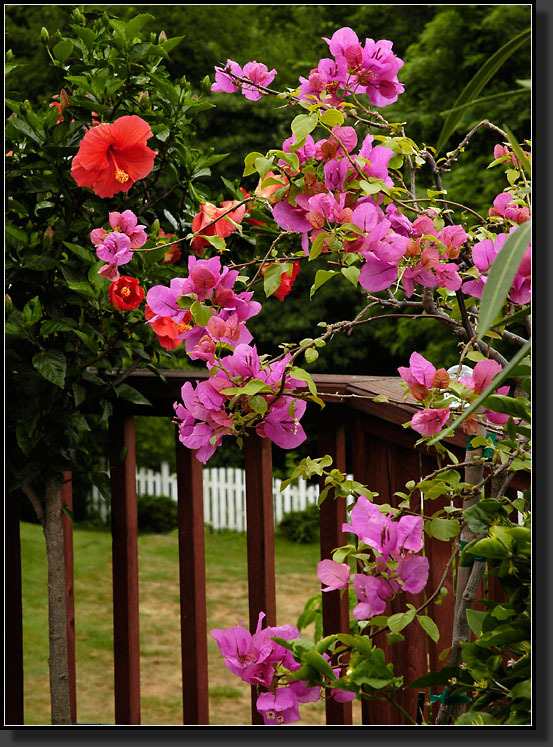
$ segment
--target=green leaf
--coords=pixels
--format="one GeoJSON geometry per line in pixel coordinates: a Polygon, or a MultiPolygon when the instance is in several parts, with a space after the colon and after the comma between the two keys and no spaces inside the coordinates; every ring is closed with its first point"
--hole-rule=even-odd
{"type": "Polygon", "coordinates": [[[480,637],[482,630],[482,625],[484,618],[488,615],[488,611],[477,610],[471,609],[467,609],[466,612],[467,621],[470,628],[476,637],[480,637]]]}
{"type": "Polygon", "coordinates": [[[332,667],[324,657],[319,653],[315,651],[308,651],[302,655],[302,662],[306,663],[311,667],[325,676],[329,677],[332,681],[336,679],[332,667]]]}
{"type": "Polygon", "coordinates": [[[43,312],[42,306],[38,297],[38,295],[29,300],[25,305],[22,312],[23,323],[32,325],[38,322],[42,318],[43,312]]]}
{"type": "Polygon", "coordinates": [[[490,714],[485,711],[470,711],[463,714],[455,721],[455,726],[475,726],[498,725],[499,722],[490,714]]]}
{"type": "Polygon", "coordinates": [[[492,394],[483,403],[484,407],[496,412],[510,415],[515,418],[521,419],[528,423],[531,423],[531,413],[528,400],[521,397],[516,398],[505,395],[492,394]]]}
{"type": "Polygon", "coordinates": [[[244,160],[245,166],[242,176],[249,176],[257,171],[255,164],[258,158],[264,158],[263,154],[256,152],[251,152],[246,156],[244,160]]]}
{"type": "Polygon", "coordinates": [[[434,518],[429,523],[429,529],[431,536],[443,541],[450,539],[458,535],[460,530],[460,525],[458,519],[450,519],[434,518]]]}
{"type": "Polygon", "coordinates": [[[97,261],[97,257],[93,252],[86,248],[76,244],[70,242],[64,241],[63,244],[73,253],[82,260],[90,264],[91,264],[97,261]]]}
{"type": "Polygon", "coordinates": [[[417,620],[421,626],[432,640],[437,643],[440,637],[440,633],[438,628],[436,624],[429,616],[423,615],[418,615],[417,620]]]}
{"type": "Polygon", "coordinates": [[[475,99],[465,104],[447,109],[439,113],[441,117],[452,112],[459,112],[461,113],[474,106],[506,98],[510,99],[514,96],[522,94],[529,94],[529,90],[525,88],[521,88],[507,91],[475,99]]]}
{"type": "Polygon", "coordinates": [[[414,608],[406,612],[398,613],[390,616],[387,623],[389,628],[392,633],[397,633],[407,626],[415,617],[415,610],[414,608]]]}
{"type": "Polygon", "coordinates": [[[293,149],[301,146],[305,140],[306,136],[314,130],[318,123],[318,118],[317,114],[306,115],[300,114],[294,118],[291,124],[291,129],[295,137],[295,142],[291,147],[293,149]]]}
{"type": "Polygon", "coordinates": [[[527,679],[523,681],[516,684],[511,690],[509,694],[511,698],[524,698],[531,699],[532,695],[531,690],[531,679],[527,679]]]}
{"type": "Polygon", "coordinates": [[[125,29],[125,35],[127,40],[131,42],[134,38],[141,30],[145,24],[149,22],[155,20],[153,16],[147,13],[145,13],[137,16],[132,19],[126,24],[125,29]]]}
{"type": "Polygon", "coordinates": [[[122,383],[116,387],[115,391],[118,397],[135,404],[151,405],[152,403],[137,390],[128,384],[122,383]]]}
{"type": "Polygon", "coordinates": [[[36,370],[48,381],[63,389],[64,385],[67,366],[67,361],[65,356],[60,350],[51,350],[49,351],[41,352],[34,355],[32,359],[32,363],[36,370]]]}
{"type": "Polygon", "coordinates": [[[248,404],[252,410],[263,417],[266,413],[268,408],[268,404],[266,399],[262,396],[258,395],[255,395],[248,398],[248,404]]]}
{"type": "Polygon", "coordinates": [[[310,262],[317,258],[321,254],[323,247],[324,241],[327,235],[323,231],[317,235],[310,248],[309,255],[309,260],[310,262]]]}
{"type": "Polygon", "coordinates": [[[308,348],[305,352],[305,359],[307,363],[312,363],[314,362],[318,359],[319,355],[318,351],[313,348],[308,348]]]}
{"type": "Polygon", "coordinates": [[[342,275],[355,287],[357,287],[360,273],[360,268],[356,266],[351,266],[341,269],[342,275]]]}
{"type": "Polygon", "coordinates": [[[320,122],[329,127],[340,126],[344,123],[344,118],[343,114],[339,110],[333,109],[329,109],[324,111],[320,118],[320,122]]]}
{"type": "Polygon", "coordinates": [[[63,64],[69,56],[73,50],[73,42],[69,39],[63,39],[55,45],[52,51],[55,57],[63,64]]]}
{"type": "Polygon", "coordinates": [[[332,270],[317,270],[314,281],[310,291],[310,300],[314,294],[321,286],[338,273],[332,270]]]}
{"type": "Polygon", "coordinates": [[[515,231],[511,234],[494,260],[489,270],[487,279],[483,289],[478,322],[478,334],[481,338],[487,333],[497,315],[501,309],[512,286],[513,281],[531,239],[531,219],[518,226],[515,231]]]}
{"type": "Polygon", "coordinates": [[[459,108],[475,99],[486,84],[513,53],[531,38],[531,29],[526,29],[511,39],[486,61],[458,97],[454,104],[455,111],[451,112],[444,123],[436,147],[437,153],[442,152],[447,142],[454,131],[464,110],[459,108]]]}
{"type": "Polygon", "coordinates": [[[212,316],[210,308],[205,306],[198,301],[194,301],[190,307],[190,311],[193,317],[195,324],[199,326],[206,326],[212,316]]]}
{"type": "Polygon", "coordinates": [[[274,263],[266,267],[263,280],[264,284],[264,290],[267,297],[271,296],[277,291],[280,286],[283,274],[291,270],[289,263],[274,263]]]}

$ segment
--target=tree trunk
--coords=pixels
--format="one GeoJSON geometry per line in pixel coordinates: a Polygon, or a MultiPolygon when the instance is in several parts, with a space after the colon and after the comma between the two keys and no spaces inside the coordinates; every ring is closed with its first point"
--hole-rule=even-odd
{"type": "Polygon", "coordinates": [[[43,529],[45,539],[48,570],[48,610],[49,632],[49,668],[51,707],[51,725],[71,725],[68,673],[64,563],[64,549],[60,485],[52,480],[46,487],[43,529]]]}
{"type": "MultiPolygon", "coordinates": [[[[472,608],[477,592],[486,569],[487,563],[475,559],[471,566],[458,566],[457,571],[455,607],[451,649],[447,665],[458,666],[462,663],[462,643],[470,641],[471,633],[467,618],[467,610],[472,608]]],[[[481,461],[474,461],[482,457],[482,448],[466,452],[466,461],[474,462],[465,468],[465,482],[475,485],[481,481],[484,469],[481,461]]],[[[466,703],[442,703],[436,719],[436,725],[451,725],[465,711],[466,703]]],[[[474,533],[465,524],[460,537],[461,542],[468,543],[480,536],[474,533]]],[[[491,493],[493,497],[497,496],[501,481],[494,476],[491,482],[491,493]]],[[[465,502],[464,508],[471,506],[481,499],[477,496],[465,502]]]]}

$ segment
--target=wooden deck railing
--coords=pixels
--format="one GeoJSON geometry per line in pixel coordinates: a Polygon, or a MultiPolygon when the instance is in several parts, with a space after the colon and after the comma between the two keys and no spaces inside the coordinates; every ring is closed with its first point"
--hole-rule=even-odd
{"type": "MultiPolygon", "coordinates": [[[[416,446],[417,435],[402,425],[410,419],[417,403],[405,400],[398,378],[318,375],[313,377],[326,408],[311,410],[311,422],[318,435],[318,455],[331,454],[336,468],[353,472],[354,477],[379,494],[377,501],[397,505],[395,493],[435,468],[435,456],[425,448],[416,446]],[[387,401],[374,402],[375,395],[386,395],[387,401]]],[[[140,725],[140,674],[136,478],[134,419],[135,415],[173,416],[173,403],[179,399],[183,382],[204,377],[194,372],[165,371],[165,381],[148,372],[135,373],[127,380],[152,403],[151,407],[118,402],[110,421],[110,452],[112,495],[113,630],[115,719],[117,725],[140,725]]],[[[208,677],[202,464],[176,438],[176,467],[178,483],[178,531],[180,590],[183,725],[208,725],[208,677]]],[[[248,597],[250,630],[255,630],[260,610],[266,612],[266,625],[277,625],[275,578],[271,442],[254,435],[245,441],[248,597]]],[[[24,724],[21,589],[17,504],[8,502],[6,517],[7,532],[6,645],[6,724],[24,724]]],[[[432,602],[429,611],[442,633],[438,644],[431,642],[417,625],[404,629],[405,639],[390,650],[395,675],[403,675],[405,683],[443,665],[438,656],[450,640],[454,599],[451,571],[443,583],[449,592],[439,607],[432,602]]],[[[77,724],[73,592],[73,555],[71,525],[68,519],[65,528],[67,625],[72,720],[77,724]]],[[[346,519],[346,503],[329,495],[320,510],[320,558],[329,557],[332,550],[347,541],[340,527],[346,519]]],[[[323,635],[349,631],[348,599],[337,591],[323,594],[323,635]]],[[[395,707],[378,701],[362,704],[362,723],[368,725],[407,724],[395,707]]],[[[425,542],[431,570],[427,589],[433,590],[439,582],[450,552],[447,544],[430,538],[425,542]]],[[[326,723],[330,725],[352,724],[352,704],[326,699],[326,723]]],[[[406,690],[398,698],[400,705],[415,718],[418,692],[406,690]]],[[[462,458],[466,438],[460,433],[447,440],[448,447],[462,458]]],[[[526,474],[515,475],[510,491],[526,489],[529,481],[526,474]]],[[[69,507],[71,500],[70,472],[61,498],[69,507]]],[[[252,687],[252,725],[263,723],[257,711],[252,687]]],[[[388,614],[401,611],[404,599],[392,600],[388,614]]],[[[424,602],[423,591],[408,600],[417,606],[424,602]]],[[[499,593],[492,580],[488,579],[490,593],[499,593]]],[[[438,499],[432,502],[432,513],[442,505],[438,499]]],[[[377,642],[386,649],[386,639],[377,642]]],[[[412,509],[420,510],[420,501],[412,509]]]]}

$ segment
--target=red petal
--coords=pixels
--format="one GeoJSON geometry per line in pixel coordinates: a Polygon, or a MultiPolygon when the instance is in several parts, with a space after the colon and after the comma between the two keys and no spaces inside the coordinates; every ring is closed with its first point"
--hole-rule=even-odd
{"type": "Polygon", "coordinates": [[[82,167],[87,170],[99,170],[108,166],[107,153],[108,149],[113,142],[111,127],[109,124],[100,124],[88,130],[81,141],[77,156],[82,167]]]}
{"type": "Polygon", "coordinates": [[[147,139],[153,135],[149,124],[139,117],[135,115],[128,116],[124,116],[115,121],[111,126],[112,130],[114,147],[120,149],[139,144],[144,144],[147,139]]]}

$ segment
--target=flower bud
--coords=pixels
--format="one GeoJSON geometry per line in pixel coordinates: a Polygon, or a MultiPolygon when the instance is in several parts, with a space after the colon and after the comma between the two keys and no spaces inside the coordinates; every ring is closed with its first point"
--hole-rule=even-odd
{"type": "Polygon", "coordinates": [[[46,45],[49,43],[49,33],[46,27],[42,27],[41,29],[40,36],[42,42],[46,45]]]}
{"type": "Polygon", "coordinates": [[[42,244],[43,248],[47,248],[52,245],[54,234],[52,227],[48,226],[45,231],[42,238],[42,244]]]}
{"type": "Polygon", "coordinates": [[[450,378],[448,372],[443,368],[439,368],[435,373],[433,379],[433,388],[444,389],[448,387],[450,382],[450,378]]]}
{"type": "Polygon", "coordinates": [[[85,17],[82,13],[79,8],[75,8],[73,11],[71,16],[73,21],[77,24],[81,25],[85,25],[84,24],[86,20],[85,17]]]}
{"type": "Polygon", "coordinates": [[[166,41],[167,41],[167,36],[164,30],[162,30],[159,34],[158,39],[158,43],[160,44],[166,41]]]}
{"type": "Polygon", "coordinates": [[[13,310],[13,302],[11,298],[7,293],[5,296],[5,309],[8,314],[13,310]]]}
{"type": "Polygon", "coordinates": [[[414,382],[414,383],[410,385],[410,392],[413,397],[418,401],[422,401],[429,395],[429,391],[425,385],[418,382],[414,382]]]}
{"type": "Polygon", "coordinates": [[[60,95],[59,99],[62,112],[66,107],[70,106],[70,99],[65,89],[61,88],[60,95]]]}

